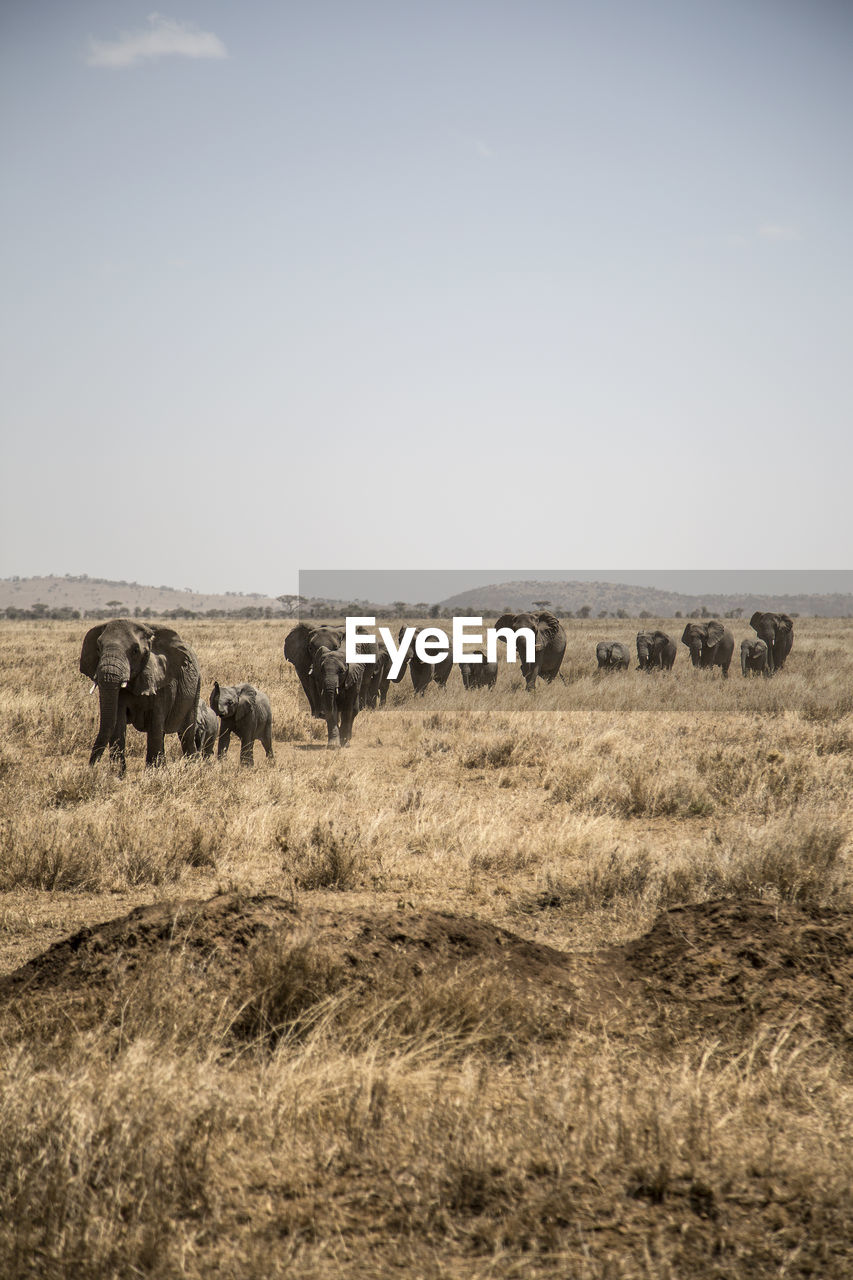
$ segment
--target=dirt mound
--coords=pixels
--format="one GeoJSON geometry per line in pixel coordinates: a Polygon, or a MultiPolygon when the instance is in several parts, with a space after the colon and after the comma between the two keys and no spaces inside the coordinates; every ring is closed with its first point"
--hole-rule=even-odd
{"type": "Polygon", "coordinates": [[[260,989],[281,984],[281,970],[294,967],[292,948],[296,948],[299,992],[289,992],[283,1011],[309,1004],[334,991],[350,990],[356,998],[396,994],[434,979],[462,986],[487,983],[529,1007],[529,1018],[546,1005],[546,1015],[561,1011],[561,1022],[577,1003],[574,958],[473,918],[433,912],[333,908],[301,909],[271,894],[248,898],[229,893],[206,900],[171,901],[138,908],[126,916],[77,932],[0,980],[0,1008],[14,1009],[17,1019],[32,1022],[61,1005],[63,1018],[79,1027],[114,1018],[123,1001],[138,1001],[141,988],[179,987],[183,1004],[230,1000],[232,1007],[255,1005],[260,989]]]}
{"type": "Polygon", "coordinates": [[[114,1017],[116,1009],[143,985],[169,987],[182,1002],[252,1002],[259,987],[267,987],[282,953],[301,944],[323,956],[323,981],[318,988],[316,964],[297,995],[302,1005],[332,991],[348,990],[368,1000],[453,982],[460,1002],[480,983],[485,1005],[504,998],[527,1011],[528,1022],[548,1022],[547,1039],[565,1032],[569,1025],[603,1016],[614,1033],[658,1026],[675,1038],[708,1031],[739,1036],[759,1025],[802,1021],[838,1043],[853,1047],[853,913],[729,900],[672,908],[661,915],[647,934],[627,946],[593,954],[571,954],[528,940],[480,920],[437,912],[340,907],[300,908],[278,897],[225,894],[206,900],[180,900],[147,906],[67,938],[0,981],[0,1008],[16,1009],[16,1018],[31,1021],[47,1005],[62,1011],[62,1018],[78,1026],[114,1017]],[[273,960],[259,970],[258,957],[265,946],[273,960]]]}
{"type": "Polygon", "coordinates": [[[853,913],[819,908],[727,899],[677,908],[662,913],[648,933],[623,949],[626,973],[638,979],[655,1004],[666,1006],[663,1014],[705,1031],[709,1026],[746,1032],[761,1022],[777,1025],[799,1019],[814,1023],[833,1041],[853,1047],[853,913]]]}

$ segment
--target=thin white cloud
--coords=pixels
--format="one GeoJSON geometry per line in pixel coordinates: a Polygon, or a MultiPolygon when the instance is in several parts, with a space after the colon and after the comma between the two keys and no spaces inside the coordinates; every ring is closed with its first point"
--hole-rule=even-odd
{"type": "Polygon", "coordinates": [[[200,30],[195,23],[171,19],[154,12],[147,16],[148,28],[122,32],[116,41],[90,41],[88,65],[114,68],[130,66],[143,60],[171,56],[220,59],[227,57],[227,50],[222,40],[213,33],[200,30]]]}
{"type": "Polygon", "coordinates": [[[773,241],[791,241],[799,239],[799,234],[796,228],[790,225],[776,224],[769,223],[761,226],[758,233],[761,238],[773,241]]]}

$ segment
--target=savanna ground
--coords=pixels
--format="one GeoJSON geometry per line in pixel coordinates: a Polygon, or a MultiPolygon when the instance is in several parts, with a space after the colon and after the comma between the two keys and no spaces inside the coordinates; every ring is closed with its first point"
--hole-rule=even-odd
{"type": "Polygon", "coordinates": [[[516,669],[502,667],[497,690],[465,693],[458,674],[416,704],[408,675],[383,710],[358,716],[351,749],[330,754],[281,649],[287,626],[277,622],[185,622],[178,628],[200,657],[205,697],[214,681],[257,683],[272,699],[276,763],[240,771],[236,749],[220,764],[172,761],[166,770],[143,771],[144,739],[130,729],[127,777],[87,765],[98,709],[76,667],[85,623],[0,624],[0,973],[0,1017],[0,1270],[5,1277],[210,1276],[616,1277],[845,1276],[853,1273],[853,866],[853,622],[799,619],[788,669],[771,681],[693,671],[682,645],[672,675],[594,673],[596,638],[633,640],[636,622],[570,622],[563,682],[525,696],[516,669]]]}

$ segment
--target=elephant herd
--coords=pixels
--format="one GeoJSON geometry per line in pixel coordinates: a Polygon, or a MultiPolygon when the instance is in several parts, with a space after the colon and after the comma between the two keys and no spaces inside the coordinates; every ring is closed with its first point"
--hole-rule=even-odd
{"type": "MultiPolygon", "coordinates": [[[[89,762],[93,766],[109,746],[110,756],[124,772],[126,728],[129,724],[147,735],[146,766],[165,762],[164,734],[177,733],[183,754],[211,757],[218,734],[218,756],[226,754],[232,733],[239,739],[241,765],[253,765],[253,742],[260,741],[269,759],[273,759],[270,699],[253,685],[213,686],[209,706],[200,698],[201,674],[197,656],[173,629],[129,619],[116,619],[91,628],[84,637],[79,666],[99,694],[100,721],[89,762]]],[[[373,640],[375,663],[347,663],[344,628],[298,623],[284,641],[284,656],[295,668],[314,718],[326,720],[329,749],[349,745],[357,712],[385,706],[392,670],[392,657],[382,639],[373,640]]],[[[559,674],[567,643],[565,629],[553,614],[543,611],[500,616],[494,628],[531,629],[535,640],[533,660],[520,663],[527,691],[533,691],[538,678],[550,684],[559,674]]],[[[741,673],[769,676],[783,668],[793,642],[793,621],[788,615],[757,611],[749,621],[757,636],[741,641],[741,673]]],[[[734,650],[734,636],[719,621],[688,621],[681,638],[695,668],[719,667],[726,678],[734,650]]],[[[416,629],[394,682],[399,682],[409,667],[415,694],[424,694],[431,682],[444,689],[454,665],[450,655],[431,665],[415,654],[416,629]]],[[[639,670],[671,670],[677,653],[676,641],[660,631],[638,633],[636,641],[639,670]]],[[[465,689],[494,687],[499,667],[481,654],[483,661],[458,663],[465,689]]],[[[627,644],[604,640],[596,646],[599,671],[627,670],[632,658],[627,644]]]]}

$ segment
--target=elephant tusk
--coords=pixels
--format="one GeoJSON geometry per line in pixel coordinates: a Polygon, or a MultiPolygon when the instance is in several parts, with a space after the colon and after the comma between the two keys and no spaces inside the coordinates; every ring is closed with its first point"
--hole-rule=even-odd
{"type": "Polygon", "coordinates": [[[128,683],[127,681],[122,681],[120,687],[122,688],[126,688],[128,683]]]}
{"type": "Polygon", "coordinates": [[[89,691],[89,695],[93,694],[97,687],[97,682],[98,681],[94,680],[91,687],[89,691]]]}

